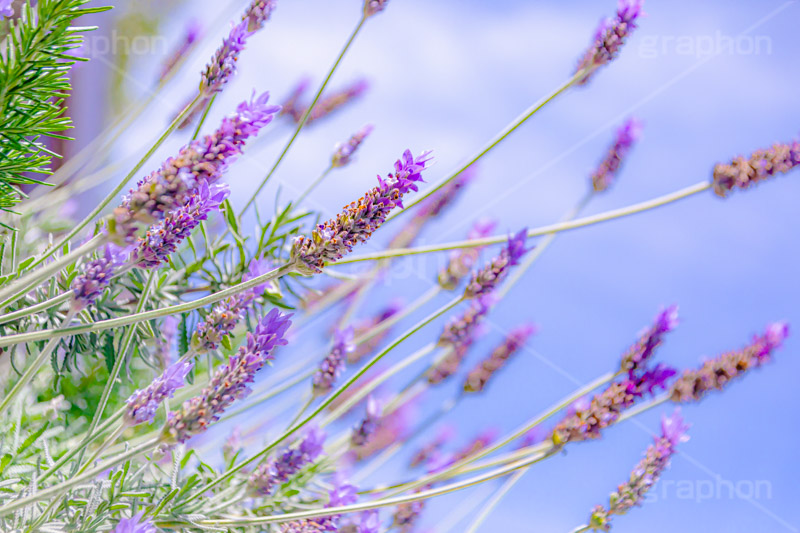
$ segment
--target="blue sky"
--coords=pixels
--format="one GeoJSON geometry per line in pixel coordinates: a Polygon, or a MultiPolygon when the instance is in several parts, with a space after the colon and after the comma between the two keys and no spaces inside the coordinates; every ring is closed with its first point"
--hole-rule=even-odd
{"type": "MultiPolygon", "coordinates": [[[[470,354],[468,366],[485,354],[507,331],[525,320],[535,320],[541,330],[521,355],[492,383],[482,400],[465,402],[451,414],[463,442],[488,425],[508,431],[582,384],[613,368],[620,354],[663,305],[679,304],[682,323],[658,352],[660,359],[677,367],[696,366],[702,358],[743,346],[770,321],[785,319],[800,328],[797,238],[800,184],[796,172],[721,201],[709,192],[652,212],[562,234],[492,315],[489,332],[470,354]]],[[[429,227],[420,243],[460,240],[477,216],[494,216],[503,232],[555,222],[585,192],[589,173],[603,155],[619,122],[634,114],[645,123],[644,133],[613,189],[588,205],[587,215],[651,198],[709,178],[714,163],[798,136],[797,2],[647,1],[646,16],[618,60],[599,73],[590,85],[561,96],[480,162],[480,177],[455,208],[429,227]]],[[[279,184],[288,193],[301,190],[325,168],[333,145],[367,122],[376,126],[354,165],[330,176],[309,201],[328,216],[372,185],[375,173],[385,173],[404,149],[433,149],[437,163],[427,174],[429,182],[441,178],[532,103],[567,79],[602,16],[613,13],[615,2],[438,1],[392,0],[386,11],[370,20],[331,83],[335,87],[364,75],[373,88],[361,102],[303,135],[263,195],[261,205],[269,207],[279,184]]],[[[692,433],[649,503],[615,522],[617,532],[660,531],[791,532],[800,528],[796,423],[792,423],[796,403],[797,341],[791,338],[772,364],[698,405],[683,409],[692,433]],[[728,481],[739,489],[727,498],[728,481]]],[[[625,479],[658,429],[658,412],[610,430],[602,441],[571,447],[566,454],[534,467],[503,501],[481,531],[568,531],[586,520],[589,510],[625,479]]],[[[281,2],[274,18],[242,56],[239,75],[216,103],[208,122],[213,124],[255,88],[283,97],[301,75],[311,74],[317,84],[358,19],[358,1],[281,2]]],[[[439,258],[403,263],[370,298],[364,312],[378,308],[399,291],[412,296],[423,292],[433,281],[439,258]]],[[[232,201],[240,206],[273,161],[283,138],[257,145],[231,170],[232,201]]],[[[212,38],[207,47],[190,57],[186,73],[154,106],[168,119],[177,102],[183,102],[217,40],[212,38]]],[[[483,487],[441,499],[426,512],[426,525],[435,530],[462,501],[479,503],[483,487]]],[[[164,125],[149,118],[133,126],[128,138],[141,143],[164,125]]],[[[207,25],[230,18],[217,3],[207,2],[209,12],[198,14],[207,25]]],[[[396,359],[438,335],[438,324],[423,331],[396,359]]],[[[376,249],[396,230],[388,227],[361,251],[376,249]]],[[[380,480],[401,474],[397,464],[381,472],[380,480]]],[[[166,154],[186,139],[178,137],[158,154],[166,154]]],[[[446,387],[430,399],[443,399],[455,389],[446,387]]],[[[169,23],[176,35],[184,22],[177,17],[169,23]]],[[[152,76],[153,64],[142,63],[142,76],[152,76]]]]}

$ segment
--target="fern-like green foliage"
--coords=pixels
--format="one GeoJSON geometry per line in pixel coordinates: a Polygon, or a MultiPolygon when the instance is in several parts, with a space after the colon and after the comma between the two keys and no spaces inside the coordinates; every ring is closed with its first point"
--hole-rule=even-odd
{"type": "Polygon", "coordinates": [[[76,62],[85,60],[72,54],[83,42],[82,33],[96,28],[71,26],[76,19],[83,15],[104,11],[110,7],[84,7],[91,0],[39,0],[34,8],[28,0],[23,4],[19,18],[10,21],[4,47],[0,52],[0,210],[8,211],[24,197],[19,185],[43,182],[29,176],[33,174],[48,175],[52,157],[59,157],[42,143],[44,137],[67,139],[62,133],[72,127],[71,119],[64,114],[63,103],[71,88],[67,73],[76,62]]]}

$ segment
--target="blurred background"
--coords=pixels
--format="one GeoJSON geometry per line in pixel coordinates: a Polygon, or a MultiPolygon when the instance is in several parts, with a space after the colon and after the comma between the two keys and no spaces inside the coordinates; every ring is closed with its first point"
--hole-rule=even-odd
{"type": "MultiPolygon", "coordinates": [[[[664,305],[679,304],[681,323],[657,353],[660,360],[679,368],[697,366],[703,358],[743,346],[770,322],[783,319],[800,328],[800,255],[798,251],[800,180],[795,172],[722,200],[709,192],[639,215],[561,234],[510,295],[492,311],[484,337],[471,349],[464,371],[489,352],[511,328],[532,319],[541,329],[510,365],[492,380],[480,399],[465,399],[445,420],[457,428],[454,446],[462,445],[489,427],[505,434],[583,384],[616,367],[620,355],[664,305]]],[[[586,192],[591,171],[604,156],[619,123],[633,115],[644,121],[644,132],[611,190],[591,201],[586,215],[649,199],[710,178],[713,164],[798,136],[798,2],[658,1],[648,0],[640,26],[617,59],[585,86],[561,96],[480,161],[477,178],[455,207],[429,225],[418,244],[460,241],[478,217],[495,218],[499,233],[553,223],[586,192]]],[[[386,11],[370,19],[330,83],[336,89],[364,77],[370,90],[344,110],[306,129],[258,201],[260,212],[272,211],[277,193],[284,202],[298,194],[326,168],[334,146],[367,122],[376,126],[351,166],[331,174],[307,202],[326,219],[373,185],[376,173],[385,174],[404,149],[434,151],[435,165],[425,176],[433,183],[455,168],[528,106],[569,78],[601,18],[614,13],[614,1],[528,2],[521,0],[391,0],[386,11]]],[[[615,531],[795,532],[800,530],[798,428],[792,421],[797,403],[798,341],[790,338],[774,363],[702,402],[684,409],[691,436],[643,507],[615,520],[615,531]]],[[[178,72],[116,143],[110,158],[122,168],[105,185],[114,184],[195,92],[200,72],[246,1],[127,1],[93,21],[102,28],[90,38],[84,51],[93,60],[74,71],[75,95],[69,100],[77,140],[60,148],[69,155],[102,133],[106,124],[152,95],[162,65],[195,20],[203,35],[178,72]]],[[[568,531],[587,520],[590,510],[626,479],[650,442],[666,407],[609,430],[601,441],[570,446],[566,453],[534,466],[501,503],[480,531],[568,531]]],[[[359,0],[280,2],[271,22],[250,41],[239,62],[237,76],[215,102],[203,131],[208,131],[254,90],[269,90],[278,104],[304,75],[316,88],[359,19],[359,0]]],[[[399,294],[410,300],[432,286],[446,254],[433,254],[397,261],[366,301],[360,315],[367,317],[399,294]]],[[[293,128],[276,120],[228,174],[233,204],[241,207],[272,164],[293,128]]],[[[499,480],[430,502],[421,531],[464,530],[473,511],[501,484],[499,480]]],[[[406,479],[407,455],[385,465],[361,486],[406,479]]],[[[418,409],[419,418],[454,394],[462,381],[456,378],[428,395],[418,409]]],[[[391,355],[392,362],[439,336],[441,320],[391,355]]],[[[192,127],[173,136],[146,166],[148,171],[191,137],[192,127]]],[[[327,340],[323,333],[283,350],[283,358],[321,348],[327,340]]],[[[381,249],[407,217],[380,231],[359,253],[381,249]]],[[[78,214],[107,192],[97,186],[72,205],[78,214]]],[[[322,318],[324,332],[334,315],[322,318]]]]}

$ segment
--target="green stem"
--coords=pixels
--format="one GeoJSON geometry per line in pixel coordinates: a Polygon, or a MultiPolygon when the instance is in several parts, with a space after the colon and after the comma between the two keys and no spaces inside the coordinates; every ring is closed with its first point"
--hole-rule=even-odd
{"type": "MultiPolygon", "coordinates": [[[[90,438],[93,433],[97,429],[118,378],[121,370],[126,360],[128,351],[135,335],[136,329],[136,325],[132,325],[126,330],[123,338],[113,366],[104,388],[99,404],[95,411],[94,415],[87,433],[90,438]]],[[[146,283],[142,291],[137,307],[136,312],[141,313],[146,306],[156,275],[156,270],[150,270],[146,283]]]]}
{"type": "Polygon", "coordinates": [[[313,412],[292,428],[288,430],[275,440],[252,457],[238,464],[221,476],[196,491],[184,501],[183,505],[202,495],[207,491],[233,476],[237,472],[260,459],[266,455],[279,444],[288,438],[320,414],[332,403],[385,356],[407,339],[434,320],[451,310],[461,302],[463,298],[457,297],[439,309],[410,328],[388,346],[377,354],[351,377],[316,407],[313,412]]]}
{"type": "Polygon", "coordinates": [[[219,301],[225,298],[256,286],[263,283],[293,272],[295,267],[291,264],[286,264],[267,273],[193,301],[118,318],[104,320],[87,325],[13,335],[0,338],[0,347],[11,346],[19,343],[58,338],[90,332],[94,332],[124,326],[162,317],[194,310],[219,301]]]}
{"type": "Polygon", "coordinates": [[[293,207],[299,206],[312,191],[323,181],[332,170],[334,166],[329,165],[325,171],[311,183],[308,187],[298,198],[294,203],[293,207]]]}
{"type": "Polygon", "coordinates": [[[21,318],[43,311],[70,300],[72,296],[72,292],[66,292],[35,305],[23,308],[17,311],[4,315],[0,316],[0,324],[6,323],[21,318]]]}
{"type": "Polygon", "coordinates": [[[513,487],[529,470],[531,466],[527,466],[514,473],[503,485],[500,490],[496,491],[481,509],[479,513],[471,523],[465,533],[475,533],[485,520],[504,497],[513,487]]]}
{"type": "MultiPolygon", "coordinates": [[[[53,338],[45,345],[37,356],[20,377],[9,392],[5,396],[0,404],[0,417],[2,417],[10,406],[12,401],[20,392],[33,378],[38,370],[43,366],[59,343],[59,338],[53,338]]],[[[70,310],[65,317],[61,325],[70,323],[76,312],[74,310],[70,310]]]]}
{"type": "Polygon", "coordinates": [[[3,300],[0,304],[0,309],[6,308],[7,306],[23,296],[33,287],[45,280],[53,276],[63,268],[71,264],[81,257],[92,252],[107,242],[107,238],[103,235],[97,235],[90,240],[64,256],[40,269],[33,271],[22,277],[0,292],[0,296],[3,300]]]}
{"type": "Polygon", "coordinates": [[[298,124],[293,134],[276,161],[243,208],[239,216],[245,213],[254,202],[260,192],[272,176],[292,146],[302,129],[306,123],[323,92],[346,53],[352,44],[366,21],[366,17],[362,16],[328,73],[325,79],[298,124]]]}
{"type": "Polygon", "coordinates": [[[94,478],[105,471],[139,455],[151,449],[159,443],[158,439],[152,439],[128,450],[122,454],[105,462],[100,464],[93,468],[71,478],[59,484],[39,490],[34,494],[14,500],[0,507],[0,516],[4,516],[19,509],[26,507],[32,503],[46,499],[57,498],[64,492],[75,486],[83,483],[94,478]]]}
{"type": "Polygon", "coordinates": [[[387,222],[407,211],[426,199],[446,185],[483,157],[547,104],[564,92],[581,79],[585,71],[581,70],[577,72],[568,80],[547,96],[535,103],[522,113],[516,119],[497,134],[463,165],[423,193],[417,196],[401,210],[394,212],[387,218],[387,222]]]}
{"type": "Polygon", "coordinates": [[[198,94],[177,116],[162,134],[156,142],[144,155],[121,181],[89,214],[54,245],[49,250],[44,252],[31,266],[34,267],[41,263],[67,242],[73,238],[100,214],[107,205],[116,198],[126,185],[139,171],[191,111],[203,96],[198,94]]]}
{"type": "Polygon", "coordinates": [[[214,94],[209,100],[199,121],[195,129],[191,139],[196,140],[204,124],[212,106],[216,98],[217,94],[214,94]]]}
{"type": "MultiPolygon", "coordinates": [[[[528,231],[528,237],[533,237],[575,229],[635,214],[668,204],[707,190],[712,186],[711,182],[704,181],[675,192],[633,205],[569,221],[534,228],[528,231]]],[[[370,254],[357,255],[337,261],[336,265],[398,257],[467,248],[482,247],[495,244],[500,244],[507,241],[507,234],[498,236],[434,245],[391,250],[370,254]]]]}

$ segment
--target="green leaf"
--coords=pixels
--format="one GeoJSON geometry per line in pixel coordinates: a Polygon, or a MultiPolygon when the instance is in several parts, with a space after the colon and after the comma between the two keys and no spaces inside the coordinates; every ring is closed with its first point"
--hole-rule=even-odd
{"type": "Polygon", "coordinates": [[[114,345],[114,338],[112,334],[106,334],[104,337],[104,342],[102,347],[102,351],[106,364],[109,374],[113,369],[116,358],[116,351],[114,345]]]}

